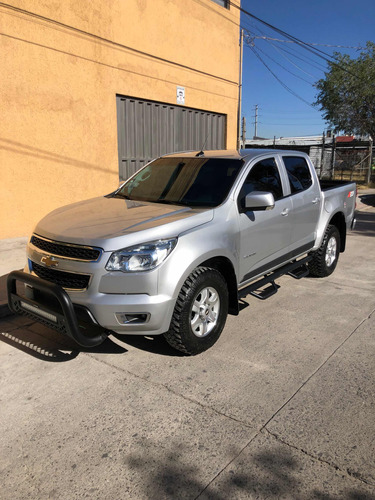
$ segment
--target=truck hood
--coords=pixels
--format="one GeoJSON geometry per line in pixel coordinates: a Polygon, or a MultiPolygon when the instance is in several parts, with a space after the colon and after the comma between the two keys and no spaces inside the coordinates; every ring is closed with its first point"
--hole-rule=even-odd
{"type": "Polygon", "coordinates": [[[118,198],[98,197],[62,207],[50,213],[39,222],[34,231],[38,235],[54,240],[66,242],[100,247],[107,251],[111,251],[138,243],[177,236],[182,233],[202,224],[209,222],[213,217],[213,209],[194,209],[172,205],[131,201],[118,198]]]}

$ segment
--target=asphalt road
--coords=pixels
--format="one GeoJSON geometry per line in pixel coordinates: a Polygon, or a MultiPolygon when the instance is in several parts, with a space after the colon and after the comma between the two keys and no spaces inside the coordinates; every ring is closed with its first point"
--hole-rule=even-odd
{"type": "Polygon", "coordinates": [[[239,317],[230,317],[218,343],[207,352],[195,357],[183,357],[171,350],[161,338],[121,337],[108,339],[100,348],[83,351],[67,339],[42,326],[19,317],[10,317],[0,321],[0,499],[7,499],[174,499],[274,499],[375,500],[375,211],[373,197],[364,195],[357,230],[348,237],[346,253],[342,254],[336,272],[329,278],[295,280],[289,277],[280,278],[280,291],[266,302],[249,297],[239,317]]]}

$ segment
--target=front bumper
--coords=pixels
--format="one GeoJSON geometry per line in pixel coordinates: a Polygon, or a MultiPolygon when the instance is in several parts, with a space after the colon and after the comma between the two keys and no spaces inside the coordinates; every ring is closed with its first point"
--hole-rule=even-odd
{"type": "Polygon", "coordinates": [[[7,282],[8,304],[10,309],[14,312],[24,315],[44,324],[70,337],[83,347],[92,347],[101,344],[107,337],[106,331],[93,321],[89,323],[78,319],[79,316],[83,316],[81,308],[81,314],[75,307],[66,291],[59,286],[35,276],[19,271],[13,271],[8,275],[7,282]],[[33,299],[27,296],[22,294],[17,291],[17,282],[32,288],[33,299]]]}
{"type": "Polygon", "coordinates": [[[101,326],[104,328],[120,334],[141,335],[157,335],[165,333],[169,328],[175,303],[174,299],[165,295],[150,295],[143,293],[135,294],[101,293],[91,289],[84,293],[70,291],[69,294],[72,302],[88,309],[93,315],[101,326]],[[134,317],[139,316],[144,317],[144,321],[120,321],[120,316],[125,316],[134,317]]]}

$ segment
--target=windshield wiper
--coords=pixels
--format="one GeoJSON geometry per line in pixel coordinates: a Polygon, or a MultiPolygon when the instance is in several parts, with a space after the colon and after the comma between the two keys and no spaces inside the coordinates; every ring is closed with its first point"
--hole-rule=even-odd
{"type": "Polygon", "coordinates": [[[173,201],[162,199],[158,199],[153,202],[157,203],[168,204],[172,205],[181,206],[187,206],[186,203],[179,202],[175,201],[173,201]]]}
{"type": "Polygon", "coordinates": [[[130,200],[132,199],[128,196],[124,194],[117,192],[119,193],[114,194],[113,197],[116,197],[128,200],[130,200]]]}

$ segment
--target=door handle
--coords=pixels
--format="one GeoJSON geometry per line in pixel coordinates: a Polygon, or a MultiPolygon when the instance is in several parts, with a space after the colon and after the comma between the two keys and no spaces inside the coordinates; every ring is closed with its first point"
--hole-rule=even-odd
{"type": "Polygon", "coordinates": [[[320,200],[320,199],[321,198],[317,197],[313,200],[312,201],[313,204],[317,204],[320,200]]]}
{"type": "Polygon", "coordinates": [[[285,208],[281,213],[282,216],[288,216],[289,212],[289,209],[287,208],[285,208]]]}

